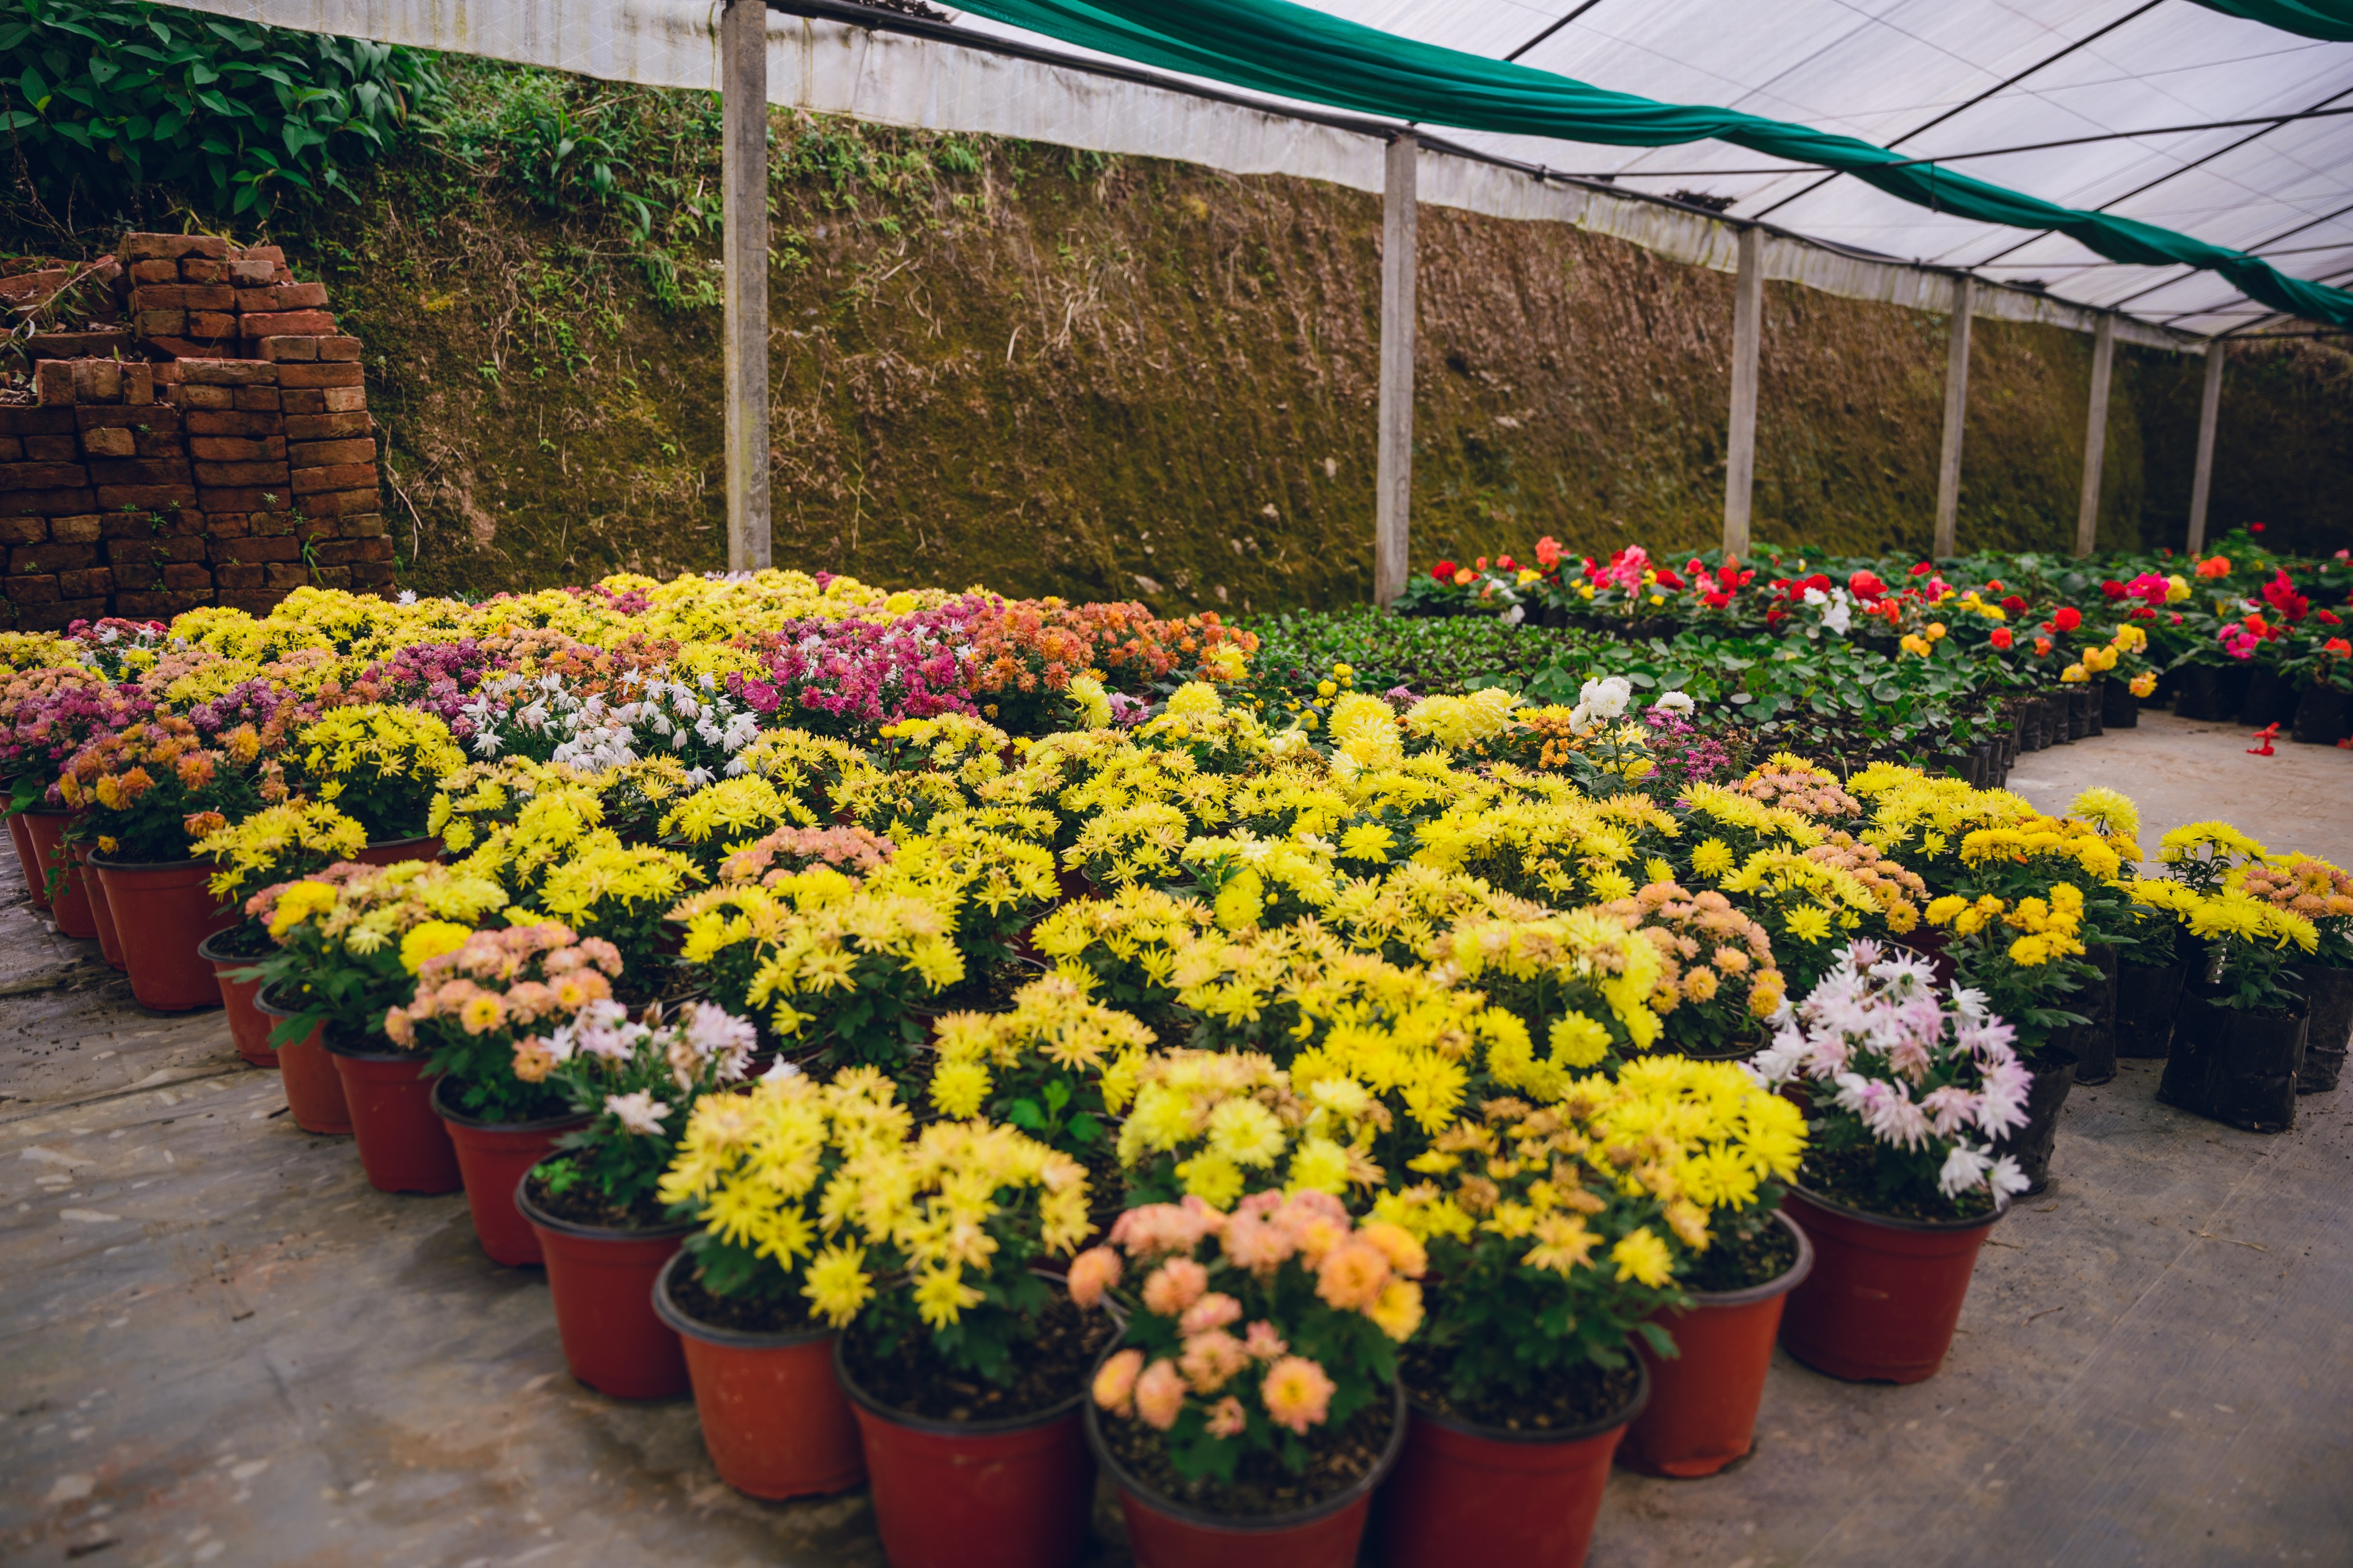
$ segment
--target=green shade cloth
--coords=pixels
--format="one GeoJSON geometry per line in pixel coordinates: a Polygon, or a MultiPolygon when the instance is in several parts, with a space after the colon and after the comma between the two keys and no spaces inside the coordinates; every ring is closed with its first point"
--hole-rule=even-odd
{"type": "Polygon", "coordinates": [[[2307,37],[2328,41],[2353,41],[2353,0],[2196,0],[2210,9],[2260,23],[2307,37]]]}
{"type": "MultiPolygon", "coordinates": [[[[2281,312],[2353,328],[2353,293],[2284,275],[2255,257],[2128,218],[2071,208],[1928,164],[1858,139],[1711,106],[1670,104],[1597,88],[1554,73],[1413,41],[1279,0],[959,0],[962,7],[1007,24],[1124,58],[1289,98],[1416,122],[1613,145],[1654,146],[1716,139],[1766,154],[1835,169],[1914,204],[1981,222],[2063,233],[2110,260],[2147,267],[2178,264],[2218,272],[2246,295],[2281,312]]],[[[2231,0],[2250,9],[2286,9],[2292,0],[2231,0]]],[[[2305,8],[2338,7],[2344,0],[2302,0],[2305,8]]]]}

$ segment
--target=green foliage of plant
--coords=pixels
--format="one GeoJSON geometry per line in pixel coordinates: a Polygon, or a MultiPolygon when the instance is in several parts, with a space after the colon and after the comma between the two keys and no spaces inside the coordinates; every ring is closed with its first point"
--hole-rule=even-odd
{"type": "Polygon", "coordinates": [[[262,220],[285,200],[309,204],[350,192],[349,169],[391,152],[409,125],[413,109],[439,88],[427,57],[394,46],[270,27],[136,0],[21,0],[13,17],[0,24],[0,121],[41,199],[59,206],[91,201],[111,205],[159,185],[216,213],[262,220]]]}

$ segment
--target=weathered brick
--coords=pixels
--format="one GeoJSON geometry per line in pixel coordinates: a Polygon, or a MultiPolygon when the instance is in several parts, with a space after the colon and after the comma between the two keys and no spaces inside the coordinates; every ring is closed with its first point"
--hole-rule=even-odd
{"type": "Polygon", "coordinates": [[[129,433],[132,439],[135,457],[151,459],[179,458],[185,457],[185,448],[177,431],[155,430],[133,430],[129,433]]]}
{"type": "Polygon", "coordinates": [[[134,232],[126,234],[116,253],[119,258],[124,261],[155,258],[177,259],[190,255],[225,259],[229,248],[226,240],[206,236],[134,232]]]}
{"type": "Polygon", "coordinates": [[[177,263],[168,259],[143,259],[131,262],[128,274],[134,285],[167,283],[176,282],[180,276],[177,263]]]}
{"type": "Polygon", "coordinates": [[[75,411],[70,407],[0,407],[0,433],[15,436],[69,434],[76,428],[75,411]]]}
{"type": "Polygon", "coordinates": [[[58,574],[57,581],[59,596],[69,600],[110,594],[115,586],[115,574],[110,567],[96,567],[84,570],[64,572],[58,574]]]}
{"type": "Polygon", "coordinates": [[[135,455],[135,438],[132,430],[121,427],[101,427],[84,431],[82,441],[85,452],[91,457],[118,458],[130,458],[135,455]]]}
{"type": "Polygon", "coordinates": [[[190,437],[226,437],[232,436],[254,437],[282,435],[282,416],[269,411],[207,410],[190,411],[184,419],[190,437]]]}
{"type": "Polygon", "coordinates": [[[40,542],[47,537],[48,520],[40,517],[26,516],[0,518],[0,545],[16,545],[40,542]]]}
{"type": "Polygon", "coordinates": [[[377,469],[374,464],[345,464],[293,470],[290,482],[295,494],[301,496],[328,491],[347,491],[361,486],[375,487],[378,482],[377,469]]]}
{"type": "Polygon", "coordinates": [[[159,388],[180,385],[184,378],[181,365],[175,361],[153,363],[152,368],[155,384],[159,388]]]}
{"type": "Polygon", "coordinates": [[[379,513],[343,517],[340,521],[343,532],[346,538],[372,538],[386,536],[388,531],[385,518],[379,513]]]}
{"type": "Polygon", "coordinates": [[[344,336],[328,336],[318,339],[317,359],[323,362],[357,362],[361,357],[361,342],[357,337],[344,336]]]}
{"type": "Polygon", "coordinates": [[[311,442],[367,437],[370,430],[369,416],[364,412],[336,414],[290,415],[284,416],[284,434],[290,442],[311,442]]]}
{"type": "Polygon", "coordinates": [[[326,290],[322,283],[302,282],[260,288],[241,288],[236,292],[237,308],[241,313],[264,314],[323,310],[327,303],[326,290]]]}
{"type": "Polygon", "coordinates": [[[85,514],[78,516],[54,518],[48,521],[48,539],[58,542],[95,543],[101,536],[103,516],[100,514],[85,514]]]}
{"type": "Polygon", "coordinates": [[[294,503],[287,487],[199,488],[199,502],[204,512],[234,511],[254,514],[290,511],[294,503]]]}
{"type": "Polygon", "coordinates": [[[123,486],[185,485],[190,482],[188,465],[185,459],[176,457],[167,459],[94,459],[88,464],[92,481],[100,488],[123,486]]]}
{"type": "Polygon", "coordinates": [[[237,336],[237,317],[228,312],[189,312],[187,329],[189,336],[200,340],[230,340],[237,336]]]}
{"type": "Polygon", "coordinates": [[[291,536],[298,518],[290,511],[277,512],[257,512],[249,514],[251,536],[258,539],[276,538],[291,536]]]}
{"type": "Polygon", "coordinates": [[[120,362],[110,360],[82,360],[74,362],[75,393],[79,403],[120,403],[121,388],[121,374],[120,362]]]}
{"type": "Polygon", "coordinates": [[[266,566],[266,575],[269,585],[275,588],[291,588],[303,585],[311,582],[311,572],[305,565],[273,562],[266,566]]]}
{"type": "Polygon", "coordinates": [[[181,279],[190,283],[215,284],[226,282],[227,263],[214,258],[199,257],[189,257],[182,259],[178,265],[181,279]]]}
{"type": "Polygon", "coordinates": [[[257,616],[265,616],[285,596],[283,590],[260,588],[232,591],[216,590],[216,601],[225,606],[237,609],[257,616]]]}
{"type": "Polygon", "coordinates": [[[18,462],[26,460],[23,441],[16,437],[0,437],[0,462],[18,462]]]}
{"type": "Polygon", "coordinates": [[[322,340],[311,336],[282,336],[259,339],[254,347],[261,358],[277,363],[293,363],[314,362],[319,358],[318,346],[322,340]]]}
{"type": "Polygon", "coordinates": [[[86,485],[90,477],[82,465],[62,462],[24,462],[0,465],[0,491],[37,490],[86,485]]]}
{"type": "Polygon", "coordinates": [[[394,548],[389,538],[380,536],[342,540],[313,546],[313,557],[322,563],[350,564],[354,563],[388,561],[393,558],[394,548]]]}
{"type": "Polygon", "coordinates": [[[111,427],[143,432],[176,433],[179,428],[180,416],[177,410],[168,405],[153,405],[139,406],[117,404],[80,406],[73,410],[73,424],[82,431],[111,427]]]}
{"type": "Polygon", "coordinates": [[[364,387],[361,385],[326,388],[323,395],[325,411],[344,412],[361,410],[366,407],[366,396],[364,387]]]}
{"type": "Polygon", "coordinates": [[[149,405],[154,402],[154,366],[142,363],[124,364],[122,371],[122,401],[127,405],[149,405]]]}
{"type": "Polygon", "coordinates": [[[100,505],[94,489],[85,487],[74,489],[10,492],[0,498],[0,508],[23,513],[50,516],[81,513],[97,510],[100,505]]]}
{"type": "Polygon", "coordinates": [[[274,268],[284,268],[286,258],[282,247],[274,244],[262,244],[245,247],[241,250],[234,250],[229,254],[237,258],[268,261],[274,268]]]}
{"type": "Polygon", "coordinates": [[[281,392],[274,386],[256,385],[236,388],[234,397],[234,405],[240,410],[252,411],[278,411],[280,407],[281,392]]]}
{"type": "Polygon", "coordinates": [[[24,461],[37,463],[77,463],[81,456],[78,442],[75,437],[69,436],[33,436],[21,438],[25,452],[24,461]]]}
{"type": "Polygon", "coordinates": [[[15,628],[21,631],[57,631],[64,629],[76,620],[93,620],[111,613],[107,599],[100,598],[68,600],[54,604],[21,606],[15,628]]]}
{"type": "Polygon", "coordinates": [[[361,366],[357,363],[322,363],[313,364],[292,364],[276,367],[278,384],[291,388],[342,388],[361,386],[364,379],[361,366]]]}
{"type": "Polygon", "coordinates": [[[336,539],[342,537],[341,520],[333,517],[313,517],[299,511],[294,519],[293,536],[298,540],[305,542],[336,539]]]}
{"type": "Polygon", "coordinates": [[[195,384],[184,384],[167,388],[170,405],[186,409],[228,409],[234,405],[236,389],[227,386],[195,384]]]}
{"type": "Polygon", "coordinates": [[[266,577],[265,568],[259,563],[246,564],[216,563],[212,568],[213,580],[218,588],[248,588],[261,586],[266,577]]]}
{"type": "Polygon", "coordinates": [[[57,574],[29,574],[22,576],[12,576],[5,581],[5,589],[7,599],[18,605],[53,604],[60,598],[58,581],[57,574]]]}
{"type": "Polygon", "coordinates": [[[300,560],[302,542],[289,535],[235,539],[215,539],[209,542],[210,558],[216,563],[253,563],[300,560]]]}
{"type": "Polygon", "coordinates": [[[322,310],[300,310],[259,314],[247,314],[237,317],[238,331],[248,339],[278,336],[324,336],[337,333],[336,320],[332,314],[322,310]]]}
{"type": "Polygon", "coordinates": [[[166,589],[182,592],[209,590],[213,585],[210,567],[200,562],[182,562],[165,564],[161,571],[166,589]]]}
{"type": "Polygon", "coordinates": [[[235,387],[279,384],[280,373],[278,366],[259,361],[226,358],[191,358],[178,362],[184,384],[213,385],[235,387]]]}
{"type": "Polygon", "coordinates": [[[284,461],[288,454],[288,444],[281,436],[260,437],[192,436],[188,443],[191,456],[200,461],[228,463],[270,460],[284,461]]]}
{"type": "Polygon", "coordinates": [[[250,532],[248,514],[237,513],[207,513],[203,516],[203,534],[209,539],[218,541],[244,539],[250,532]]]}
{"type": "Polygon", "coordinates": [[[375,455],[374,440],[365,438],[297,443],[288,446],[286,456],[295,468],[325,468],[337,466],[372,464],[375,455]]]}
{"type": "Polygon", "coordinates": [[[106,542],[107,560],[113,566],[137,568],[142,565],[159,565],[170,562],[203,560],[207,552],[206,541],[197,537],[152,536],[112,540],[106,542]]]}
{"type": "Polygon", "coordinates": [[[165,484],[102,486],[95,490],[95,504],[100,510],[110,510],[129,508],[149,510],[160,510],[195,505],[197,498],[193,484],[165,484]]]}
{"type": "Polygon", "coordinates": [[[289,469],[284,462],[252,461],[216,463],[199,461],[194,464],[197,483],[207,487],[285,486],[289,483],[289,469]]]}
{"type": "Polygon", "coordinates": [[[382,503],[376,488],[339,492],[304,493],[301,505],[304,510],[313,517],[336,518],[379,512],[382,503]]]}
{"type": "Polygon", "coordinates": [[[74,401],[73,370],[71,362],[49,360],[37,362],[35,368],[36,384],[40,403],[45,405],[71,405],[74,401]]]}
{"type": "Polygon", "coordinates": [[[350,568],[353,592],[369,591],[382,595],[393,585],[396,576],[395,568],[391,561],[365,563],[353,563],[350,568]]]}
{"type": "Polygon", "coordinates": [[[237,290],[225,285],[182,284],[142,285],[131,289],[130,307],[133,311],[161,310],[234,312],[237,303],[237,290]]]}
{"type": "Polygon", "coordinates": [[[227,264],[228,279],[233,283],[247,288],[268,284],[276,273],[278,264],[267,258],[245,257],[231,258],[227,264]]]}
{"type": "Polygon", "coordinates": [[[99,549],[95,544],[44,542],[12,548],[7,555],[9,574],[52,573],[92,566],[99,563],[99,549]]]}
{"type": "Polygon", "coordinates": [[[188,610],[210,604],[214,596],[209,588],[199,591],[138,592],[118,592],[115,600],[119,613],[129,616],[167,620],[188,610]]]}
{"type": "Polygon", "coordinates": [[[351,392],[358,389],[338,388],[327,389],[282,390],[280,394],[282,409],[289,414],[317,415],[331,411],[327,399],[332,394],[351,392]]]}

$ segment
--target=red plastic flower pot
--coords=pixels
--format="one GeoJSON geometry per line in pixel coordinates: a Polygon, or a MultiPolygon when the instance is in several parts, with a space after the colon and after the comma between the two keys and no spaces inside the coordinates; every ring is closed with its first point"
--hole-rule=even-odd
{"type": "Polygon", "coordinates": [[[837,1331],[821,1327],[789,1332],[753,1332],[708,1324],[685,1312],[670,1295],[670,1283],[687,1255],[674,1253],[657,1279],[653,1300],[657,1313],[682,1340],[705,1447],[721,1479],[740,1492],[769,1501],[834,1493],[857,1486],[866,1476],[858,1425],[833,1371],[832,1348],[837,1331]]]}
{"type": "Polygon", "coordinates": [[[47,913],[51,908],[45,876],[40,872],[38,856],[34,845],[27,813],[18,812],[10,815],[8,819],[11,837],[22,873],[25,877],[30,900],[37,910],[47,913]]]}
{"type": "Polygon", "coordinates": [[[197,946],[197,953],[211,968],[233,1040],[241,1058],[255,1067],[276,1069],[280,1067],[279,1054],[267,1043],[276,1020],[263,1014],[255,1004],[262,982],[259,979],[232,980],[231,973],[253,967],[259,960],[220,952],[215,945],[220,933],[216,931],[197,946]]]}
{"type": "Polygon", "coordinates": [[[1952,1340],[1978,1253],[2001,1211],[1981,1218],[1921,1222],[1872,1215],[1793,1187],[1782,1211],[1806,1231],[1817,1252],[1814,1270],[1788,1299],[1780,1341],[1792,1356],[1812,1368],[1843,1379],[1905,1384],[1924,1381],[1937,1373],[1952,1340]]]}
{"type": "MultiPolygon", "coordinates": [[[[340,1075],[322,1045],[322,1027],[315,1024],[303,1039],[276,1047],[283,1088],[293,1120],[302,1131],[316,1134],[351,1134],[353,1129],[340,1075]]],[[[254,1007],[268,1020],[272,1030],[292,1013],[275,1004],[265,989],[255,994],[254,1007]]]]}
{"type": "Polygon", "coordinates": [[[104,886],[91,862],[90,847],[85,844],[68,844],[63,847],[70,862],[69,879],[79,887],[90,910],[96,938],[100,943],[103,961],[113,970],[127,973],[128,966],[104,886]]]}
{"type": "Polygon", "coordinates": [[[1529,1433],[1478,1425],[1414,1408],[1402,1457],[1377,1500],[1372,1533],[1377,1559],[1387,1568],[1455,1568],[1459,1564],[1511,1564],[1514,1568],[1581,1568],[1617,1449],[1629,1422],[1639,1415],[1651,1394],[1647,1371],[1638,1360],[1642,1377],[1628,1406],[1585,1426],[1564,1432],[1529,1433]]]}
{"type": "Polygon", "coordinates": [[[218,1005],[222,996],[213,963],[199,954],[202,942],[237,922],[236,910],[223,907],[208,888],[215,867],[207,861],[147,865],[119,863],[93,856],[87,863],[101,889],[127,963],[133,994],[142,1005],[154,1010],[183,1011],[218,1005]]]}
{"type": "Polygon", "coordinates": [[[438,859],[443,850],[443,841],[438,835],[371,842],[353,858],[357,863],[382,866],[414,860],[429,861],[438,859]]]}
{"type": "Polygon", "coordinates": [[[433,1081],[430,1103],[453,1144],[479,1242],[491,1258],[508,1267],[540,1266],[544,1261],[535,1231],[514,1205],[514,1193],[521,1177],[552,1152],[558,1137],[588,1122],[586,1116],[573,1114],[520,1123],[493,1123],[478,1121],[450,1108],[443,1093],[450,1080],[445,1077],[433,1081]]]}
{"type": "Polygon", "coordinates": [[[1132,1553],[1137,1568],[1354,1568],[1376,1490],[1395,1468],[1405,1445],[1409,1419],[1402,1389],[1395,1389],[1391,1437],[1370,1471],[1341,1494],[1308,1508],[1261,1518],[1218,1515],[1188,1506],[1159,1493],[1125,1470],[1103,1439],[1100,1414],[1091,1398],[1085,1401],[1083,1412],[1088,1441],[1096,1459],[1116,1481],[1132,1553]]]}
{"type": "Polygon", "coordinates": [[[330,1041],[324,1042],[342,1083],[363,1166],[371,1184],[381,1191],[431,1195],[459,1191],[464,1181],[449,1133],[432,1106],[432,1084],[425,1078],[426,1059],[419,1054],[357,1051],[330,1041]]]}
{"type": "Polygon", "coordinates": [[[1690,1311],[1662,1311],[1653,1319],[1672,1336],[1680,1353],[1672,1360],[1658,1356],[1639,1334],[1633,1343],[1648,1368],[1652,1389],[1650,1404],[1630,1426],[1615,1457],[1617,1464],[1647,1474],[1681,1479],[1710,1476],[1747,1454],[1788,1295],[1807,1279],[1814,1265],[1814,1249],[1805,1232],[1783,1214],[1775,1218],[1798,1239],[1798,1261],[1779,1278],[1751,1288],[1725,1292],[1694,1291],[1690,1311]]]}
{"type": "Polygon", "coordinates": [[[689,1392],[690,1380],[680,1336],[657,1315],[652,1300],[655,1280],[692,1227],[685,1225],[649,1229],[622,1229],[578,1225],[550,1215],[531,1201],[528,1171],[516,1184],[514,1204],[535,1231],[543,1258],[561,1341],[571,1374],[584,1385],[612,1397],[639,1400],[670,1398],[689,1392]]]}
{"type": "Polygon", "coordinates": [[[1041,1413],[996,1421],[961,1423],[926,1418],[884,1405],[858,1385],[845,1365],[837,1336],[833,1359],[836,1376],[851,1401],[860,1430],[878,1527],[892,1568],[1070,1568],[1087,1544],[1094,1475],[1079,1411],[1083,1390],[1041,1413]]]}
{"type": "Polygon", "coordinates": [[[36,872],[47,888],[53,874],[58,878],[49,910],[60,931],[70,939],[91,940],[98,936],[97,920],[82,884],[79,868],[63,852],[62,837],[74,814],[65,812],[30,811],[22,815],[34,848],[36,872]]]}

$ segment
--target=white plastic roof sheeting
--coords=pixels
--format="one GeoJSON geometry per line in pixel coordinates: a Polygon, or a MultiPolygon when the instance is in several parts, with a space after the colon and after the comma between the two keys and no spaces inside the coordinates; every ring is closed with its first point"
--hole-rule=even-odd
{"type": "MultiPolygon", "coordinates": [[[[1400,36],[1552,71],[1610,89],[1667,101],[1715,104],[1853,135],[1923,157],[2168,126],[2353,106],[2353,44],[2316,42],[2178,0],[1299,0],[1309,7],[1400,36]]],[[[2204,334],[2277,319],[2211,273],[2117,265],[2068,239],[1951,218],[1820,171],[1733,173],[1781,167],[1778,161],[1713,142],[1643,150],[1451,131],[1459,143],[1569,173],[1614,174],[1624,187],[1662,194],[1691,188],[1740,199],[1730,210],[1841,245],[2011,281],[2038,279],[2055,295],[2204,334]]],[[[2264,256],[2285,272],[2326,282],[2353,278],[2353,116],[2158,135],[1970,159],[1954,166],[1977,177],[2070,205],[2108,211],[2264,256]]],[[[961,26],[1022,37],[973,16],[961,26]]]]}
{"type": "MultiPolygon", "coordinates": [[[[2353,45],[2315,43],[2177,0],[2036,0],[2032,14],[1997,0],[1307,0],[1321,9],[1390,31],[1502,58],[1555,29],[1519,58],[1603,86],[1672,101],[1709,101],[1865,137],[1921,155],[2353,103],[2353,45]]],[[[2130,311],[2118,335],[2153,344],[2255,324],[2268,315],[2211,273],[2118,266],[2066,239],[1952,219],[1820,172],[1757,173],[1776,161],[1708,142],[1646,151],[1443,130],[1447,141],[1558,171],[1616,174],[1624,190],[1698,190],[1740,198],[1732,211],[1852,249],[1776,241],[1766,247],[1767,273],[1841,294],[1943,310],[1953,294],[1947,277],[1856,257],[1852,250],[2045,284],[2047,295],[1980,290],[1979,314],[2089,327],[2069,300],[2130,311]]],[[[776,13],[770,16],[770,93],[776,102],[890,123],[1019,137],[1112,153],[1186,159],[1242,174],[1287,173],[1374,191],[1381,186],[1381,145],[1369,137],[1250,107],[974,48],[776,13]]],[[[2297,276],[2335,280],[2353,270],[2353,116],[2284,125],[2168,135],[1967,161],[1968,173],[2074,205],[2097,206],[2260,253],[2297,276]]],[[[487,56],[658,87],[713,88],[718,81],[714,0],[166,0],[258,22],[487,56]]],[[[1511,217],[1567,221],[1705,266],[1732,266],[1731,232],[1694,214],[1426,152],[1420,199],[1511,217]]],[[[1069,57],[1082,52],[967,16],[955,31],[1019,38],[1069,57]]]]}

